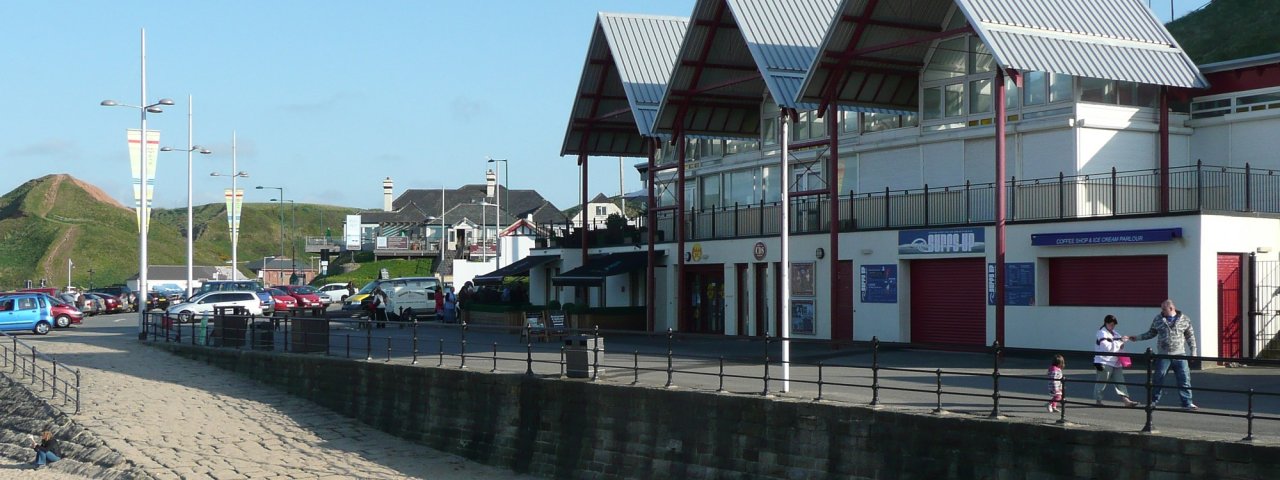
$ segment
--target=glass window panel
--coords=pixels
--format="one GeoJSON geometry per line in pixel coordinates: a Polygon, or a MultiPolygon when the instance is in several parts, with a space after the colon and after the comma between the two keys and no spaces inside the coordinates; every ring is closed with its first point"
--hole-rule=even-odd
{"type": "MultiPolygon", "coordinates": [[[[1280,101],[1280,93],[1267,93],[1263,94],[1242,96],[1237,99],[1237,103],[1240,105],[1265,104],[1280,101]]],[[[1197,102],[1194,108],[1198,110],[1205,108],[1214,108],[1212,107],[1201,107],[1203,103],[1215,104],[1222,107],[1230,106],[1230,99],[1224,99],[1211,102],[1197,102]]]]}
{"type": "Polygon", "coordinates": [[[715,140],[709,140],[710,151],[710,155],[714,157],[718,157],[723,156],[725,152],[724,147],[724,141],[717,139],[715,140]]]}
{"type": "Polygon", "coordinates": [[[1024,99],[1026,106],[1046,104],[1047,98],[1047,79],[1044,72],[1032,71],[1028,71],[1024,73],[1023,81],[1024,85],[1024,99]]]}
{"type": "Polygon", "coordinates": [[[901,127],[901,116],[895,114],[873,113],[867,113],[863,115],[864,121],[863,130],[867,132],[873,132],[887,130],[901,127]]]}
{"type": "Polygon", "coordinates": [[[970,58],[969,73],[973,74],[990,72],[994,71],[994,59],[988,47],[976,36],[970,37],[970,58]]]}
{"type": "Polygon", "coordinates": [[[1116,81],[1090,78],[1081,78],[1082,92],[1081,101],[1110,104],[1115,104],[1117,100],[1116,81]]]}
{"type": "Polygon", "coordinates": [[[779,166],[767,166],[762,168],[762,172],[760,186],[761,184],[762,197],[757,197],[757,202],[761,199],[767,203],[771,203],[780,201],[781,195],[781,187],[779,180],[778,172],[780,168],[779,166]]]}
{"type": "Polygon", "coordinates": [[[967,66],[968,50],[966,43],[968,37],[960,37],[939,42],[935,48],[929,64],[924,73],[924,81],[952,78],[965,75],[967,66]]]}
{"type": "Polygon", "coordinates": [[[809,137],[809,129],[811,112],[798,112],[796,123],[792,127],[792,134],[791,138],[794,140],[807,140],[809,137]]]}
{"type": "Polygon", "coordinates": [[[731,173],[725,205],[743,205],[755,203],[756,193],[756,179],[755,177],[756,169],[735,171],[731,173]]]}
{"type": "Polygon", "coordinates": [[[1049,99],[1050,103],[1073,101],[1073,93],[1072,76],[1064,74],[1051,74],[1049,78],[1050,82],[1049,99]]]}
{"type": "Polygon", "coordinates": [[[909,114],[900,116],[900,122],[902,127],[919,127],[919,116],[916,114],[909,114]]]}
{"type": "Polygon", "coordinates": [[[923,89],[923,103],[922,107],[924,120],[933,120],[942,118],[942,91],[941,87],[931,87],[923,89]]]}
{"type": "Polygon", "coordinates": [[[810,139],[824,138],[827,136],[826,125],[826,119],[825,115],[820,118],[815,110],[810,117],[810,139]]]}
{"type": "Polygon", "coordinates": [[[857,132],[859,127],[858,112],[846,111],[842,111],[840,114],[842,118],[841,125],[841,130],[844,132],[857,132]]]}
{"type": "Polygon", "coordinates": [[[1158,106],[1159,98],[1159,86],[1148,84],[1138,84],[1135,86],[1134,101],[1135,106],[1153,108],[1158,106]]]}
{"type": "Polygon", "coordinates": [[[1011,80],[1006,79],[1005,86],[1006,112],[1010,109],[1015,109],[1021,107],[1021,96],[1019,87],[1011,80]]]}
{"type": "Polygon", "coordinates": [[[714,174],[701,177],[699,180],[702,192],[701,202],[699,206],[704,209],[709,209],[721,205],[721,179],[719,174],[714,174]]]}
{"type": "Polygon", "coordinates": [[[964,115],[963,105],[964,93],[964,84],[954,84],[944,86],[944,116],[949,117],[964,115]]]}
{"type": "Polygon", "coordinates": [[[778,143],[778,118],[775,114],[762,117],[761,129],[762,131],[762,139],[764,145],[774,145],[778,143]]]}
{"type": "Polygon", "coordinates": [[[993,107],[992,80],[988,79],[970,81],[969,95],[970,113],[988,113],[992,111],[993,107]]]}

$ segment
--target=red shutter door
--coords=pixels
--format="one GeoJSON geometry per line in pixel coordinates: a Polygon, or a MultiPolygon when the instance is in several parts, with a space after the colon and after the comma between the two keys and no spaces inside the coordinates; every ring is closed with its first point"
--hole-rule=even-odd
{"type": "Polygon", "coordinates": [[[1049,258],[1050,305],[1063,306],[1117,306],[1158,307],[1168,296],[1168,266],[1167,257],[1163,255],[1143,256],[1069,257],[1049,258]]]}
{"type": "Polygon", "coordinates": [[[912,343],[956,344],[977,346],[986,344],[986,292],[984,258],[964,258],[958,259],[924,260],[912,261],[910,274],[911,338],[912,343]]]}
{"type": "Polygon", "coordinates": [[[1218,300],[1219,322],[1219,357],[1238,358],[1242,356],[1242,348],[1243,344],[1242,327],[1241,291],[1243,286],[1241,272],[1242,254],[1223,254],[1218,254],[1218,300]]]}

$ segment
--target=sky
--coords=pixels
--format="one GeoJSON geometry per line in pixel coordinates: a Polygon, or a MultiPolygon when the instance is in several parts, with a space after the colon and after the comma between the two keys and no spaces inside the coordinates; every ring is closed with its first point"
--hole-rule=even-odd
{"type": "MultiPolygon", "coordinates": [[[[136,106],[140,101],[140,36],[145,28],[148,103],[171,97],[177,104],[148,117],[148,129],[160,131],[160,145],[186,150],[189,95],[196,143],[214,152],[193,158],[194,204],[221,203],[230,178],[209,176],[209,172],[232,173],[232,135],[236,136],[236,168],[251,175],[239,181],[249,203],[266,202],[278,195],[277,190],[254,190],[256,186],[284,187],[285,200],[363,208],[381,208],[381,180],[392,177],[397,196],[407,188],[433,189],[483,183],[486,170],[498,166],[499,181],[514,189],[536,189],[561,210],[577,204],[580,183],[576,158],[559,155],[597,12],[689,16],[694,0],[566,0],[384,1],[356,2],[231,0],[171,2],[121,0],[105,2],[13,0],[0,3],[0,63],[6,67],[0,85],[5,97],[0,116],[0,195],[40,175],[65,173],[98,186],[125,205],[133,206],[125,129],[139,127],[138,110],[98,105],[105,98],[136,106]],[[485,158],[507,159],[506,168],[485,158]]],[[[186,206],[186,153],[160,153],[154,205],[163,209],[186,206]]],[[[619,167],[616,157],[590,159],[590,193],[618,194],[619,167]]],[[[1205,4],[1208,0],[1150,0],[1155,13],[1167,22],[1171,2],[1176,17],[1205,4]]],[[[626,192],[642,188],[633,165],[644,160],[627,158],[622,169],[626,192]]]]}

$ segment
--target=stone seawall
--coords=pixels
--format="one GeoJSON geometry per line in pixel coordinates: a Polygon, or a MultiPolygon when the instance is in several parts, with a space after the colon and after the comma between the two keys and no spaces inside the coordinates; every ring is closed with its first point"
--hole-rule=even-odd
{"type": "Polygon", "coordinates": [[[42,399],[36,397],[24,387],[0,375],[0,456],[17,463],[32,462],[34,455],[28,435],[38,437],[45,428],[51,431],[59,444],[55,452],[64,458],[52,467],[57,471],[99,479],[148,479],[152,477],[134,466],[122,457],[120,453],[106,446],[100,438],[85,429],[67,415],[51,407],[42,399]]]}
{"type": "Polygon", "coordinates": [[[1272,477],[1280,468],[1280,447],[1113,432],[962,416],[909,413],[859,406],[608,384],[460,370],[374,363],[322,357],[197,348],[175,344],[155,344],[185,357],[204,361],[274,385],[403,438],[482,462],[533,474],[561,478],[767,478],[790,479],[853,478],[1005,479],[1182,478],[1252,479],[1272,477]]]}

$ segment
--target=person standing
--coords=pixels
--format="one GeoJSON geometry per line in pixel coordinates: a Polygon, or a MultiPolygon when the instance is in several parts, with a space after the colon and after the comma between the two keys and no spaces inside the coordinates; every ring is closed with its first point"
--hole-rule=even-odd
{"type": "Polygon", "coordinates": [[[60,459],[58,455],[54,453],[58,442],[53,437],[51,431],[46,430],[42,432],[39,442],[33,441],[32,447],[36,452],[36,457],[33,463],[36,468],[41,468],[60,459]]]}
{"type": "Polygon", "coordinates": [[[1063,387],[1065,360],[1063,356],[1059,354],[1054,356],[1053,362],[1046,373],[1049,379],[1048,387],[1051,397],[1046,407],[1049,412],[1055,412],[1059,411],[1061,402],[1063,401],[1063,387]]]}
{"type": "Polygon", "coordinates": [[[1093,360],[1096,371],[1096,379],[1094,387],[1094,394],[1095,404],[1099,406],[1103,405],[1102,396],[1108,385],[1113,385],[1116,393],[1127,407],[1135,407],[1139,403],[1130,399],[1125,383],[1124,370],[1126,357],[1113,355],[1122,351],[1124,343],[1128,338],[1115,333],[1115,329],[1118,324],[1118,319],[1113,315],[1105,315],[1104,324],[1098,330],[1095,337],[1095,351],[1099,353],[1093,360]]]}
{"type": "MultiPolygon", "coordinates": [[[[1164,355],[1196,356],[1196,341],[1190,318],[1184,313],[1177,310],[1175,304],[1171,299],[1166,299],[1162,304],[1160,313],[1155,316],[1148,331],[1140,335],[1132,336],[1132,340],[1146,340],[1157,337],[1157,354],[1164,355]]],[[[1158,404],[1161,397],[1165,377],[1170,369],[1174,371],[1177,381],[1183,410],[1198,410],[1198,406],[1193,403],[1191,389],[1189,364],[1186,359],[1158,358],[1155,362],[1154,388],[1152,398],[1152,405],[1158,404]]]]}
{"type": "Polygon", "coordinates": [[[443,311],[443,319],[444,323],[456,323],[457,319],[457,299],[451,286],[445,288],[445,292],[443,298],[443,303],[442,307],[443,311]]]}

